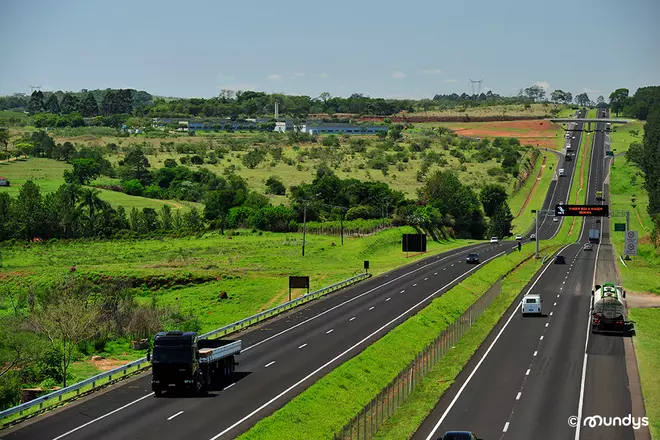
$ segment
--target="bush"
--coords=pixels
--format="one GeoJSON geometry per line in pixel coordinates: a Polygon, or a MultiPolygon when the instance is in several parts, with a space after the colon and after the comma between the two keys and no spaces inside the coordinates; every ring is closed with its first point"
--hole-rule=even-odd
{"type": "Polygon", "coordinates": [[[138,196],[142,196],[144,188],[141,182],[136,179],[132,179],[134,180],[123,181],[121,184],[124,193],[131,195],[138,196]]]}
{"type": "Polygon", "coordinates": [[[275,176],[272,176],[267,179],[265,183],[267,188],[266,191],[267,194],[284,195],[286,194],[286,189],[284,185],[280,179],[275,176]]]}

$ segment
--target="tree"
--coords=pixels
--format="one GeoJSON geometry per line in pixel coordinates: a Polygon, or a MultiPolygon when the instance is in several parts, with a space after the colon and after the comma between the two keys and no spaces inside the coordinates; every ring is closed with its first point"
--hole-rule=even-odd
{"type": "Polygon", "coordinates": [[[50,302],[43,305],[41,309],[34,315],[33,320],[36,329],[48,339],[52,348],[59,354],[60,360],[58,368],[63,380],[63,387],[67,387],[67,375],[69,367],[74,358],[78,345],[94,337],[99,329],[99,322],[100,312],[99,307],[90,300],[88,296],[75,287],[76,282],[70,278],[64,285],[59,287],[56,295],[50,295],[50,302]]]}
{"type": "Polygon", "coordinates": [[[390,127],[389,132],[389,137],[393,140],[398,140],[402,138],[403,125],[399,124],[395,124],[390,127]]]}
{"type": "Polygon", "coordinates": [[[495,184],[487,184],[481,191],[480,196],[480,200],[484,208],[485,215],[492,218],[494,214],[499,206],[507,200],[507,194],[506,190],[503,186],[495,184]]]}
{"type": "Polygon", "coordinates": [[[532,85],[532,86],[525,88],[524,91],[525,95],[529,98],[534,101],[538,101],[542,100],[545,96],[546,92],[545,92],[544,88],[538,85],[532,85]]]}
{"type": "Polygon", "coordinates": [[[513,218],[508,205],[506,201],[497,206],[491,218],[489,231],[489,235],[503,238],[511,235],[511,225],[513,218]]]}
{"type": "Polygon", "coordinates": [[[169,158],[164,161],[164,166],[167,168],[175,168],[177,167],[177,163],[175,159],[171,158],[169,158]]]}
{"type": "Polygon", "coordinates": [[[77,112],[80,110],[80,101],[77,96],[70,93],[65,93],[61,101],[60,106],[62,114],[67,114],[77,112]]]}
{"type": "Polygon", "coordinates": [[[60,107],[59,102],[57,97],[53,92],[47,99],[44,105],[44,110],[49,113],[55,114],[59,114],[60,112],[60,107]]]}
{"type": "Polygon", "coordinates": [[[575,102],[580,106],[584,107],[589,106],[591,102],[589,97],[587,93],[581,93],[575,97],[575,102]]]}
{"type": "Polygon", "coordinates": [[[280,179],[274,176],[270,176],[266,181],[265,184],[267,188],[266,191],[267,194],[285,195],[286,189],[284,185],[280,179]]]}
{"type": "Polygon", "coordinates": [[[18,228],[17,235],[25,239],[29,240],[40,235],[43,217],[43,198],[40,192],[40,188],[33,181],[29,180],[19,189],[19,194],[15,202],[15,218],[18,228]]]}
{"type": "Polygon", "coordinates": [[[86,158],[72,160],[73,170],[66,170],[64,173],[64,178],[67,183],[74,183],[82,185],[87,185],[92,180],[96,179],[100,174],[100,165],[95,160],[86,158]]]}
{"type": "Polygon", "coordinates": [[[558,89],[553,91],[550,96],[551,96],[551,100],[555,103],[561,103],[565,102],[566,96],[566,92],[563,91],[558,89]]]}
{"type": "Polygon", "coordinates": [[[22,368],[28,365],[38,358],[40,349],[40,341],[36,334],[26,330],[21,319],[17,317],[4,316],[0,318],[0,378],[13,370],[22,368]]]}
{"type": "Polygon", "coordinates": [[[161,226],[164,231],[170,231],[173,227],[173,223],[171,207],[168,205],[163,205],[160,211],[160,222],[161,226]]]}
{"type": "Polygon", "coordinates": [[[566,92],[564,98],[564,104],[568,105],[572,103],[573,101],[573,96],[571,92],[566,92]]]}
{"type": "Polygon", "coordinates": [[[80,110],[81,114],[85,117],[93,117],[98,115],[99,111],[98,104],[93,94],[90,91],[83,99],[80,104],[80,110]]]}
{"type": "Polygon", "coordinates": [[[99,198],[100,190],[93,188],[85,188],[81,190],[81,207],[87,208],[86,209],[87,236],[93,236],[95,231],[97,212],[106,208],[108,203],[103,201],[99,198]]]}
{"type": "Polygon", "coordinates": [[[10,137],[9,132],[9,130],[5,128],[0,128],[0,149],[4,150],[5,154],[7,151],[10,137]]]}
{"type": "Polygon", "coordinates": [[[619,112],[622,110],[625,103],[629,96],[629,90],[625,88],[619,88],[610,94],[609,99],[611,106],[612,110],[616,113],[617,117],[619,116],[619,112]]]}
{"type": "Polygon", "coordinates": [[[604,99],[603,95],[599,95],[597,98],[597,104],[601,104],[605,102],[605,97],[604,99]]]}
{"type": "Polygon", "coordinates": [[[148,160],[140,147],[133,147],[126,155],[121,164],[129,171],[131,177],[140,181],[144,185],[148,185],[149,181],[149,174],[148,169],[150,165],[148,160]]]}
{"type": "Polygon", "coordinates": [[[219,223],[221,234],[224,234],[224,229],[229,211],[234,205],[235,195],[236,197],[235,191],[231,190],[217,190],[209,193],[206,199],[203,213],[205,219],[213,223],[219,223]]]}
{"type": "Polygon", "coordinates": [[[44,111],[44,97],[42,92],[36,90],[32,92],[30,99],[28,103],[27,110],[32,114],[40,113],[44,111]]]}

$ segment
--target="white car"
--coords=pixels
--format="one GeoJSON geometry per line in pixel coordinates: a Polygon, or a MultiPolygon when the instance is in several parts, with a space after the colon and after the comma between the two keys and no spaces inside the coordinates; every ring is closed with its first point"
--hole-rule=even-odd
{"type": "Polygon", "coordinates": [[[542,315],[542,304],[543,300],[539,294],[535,294],[531,293],[524,296],[521,303],[521,311],[523,316],[532,315],[542,315]]]}
{"type": "Polygon", "coordinates": [[[530,239],[531,241],[535,241],[536,239],[536,233],[535,235],[534,233],[530,235],[530,239]]]}
{"type": "Polygon", "coordinates": [[[553,222],[558,222],[559,220],[559,218],[558,217],[554,217],[553,220],[553,222]]]}
{"type": "Polygon", "coordinates": [[[491,245],[493,243],[498,243],[499,239],[498,241],[498,237],[491,237],[490,241],[491,245]]]}
{"type": "Polygon", "coordinates": [[[516,238],[517,241],[522,241],[523,239],[522,235],[517,235],[516,238]]]}

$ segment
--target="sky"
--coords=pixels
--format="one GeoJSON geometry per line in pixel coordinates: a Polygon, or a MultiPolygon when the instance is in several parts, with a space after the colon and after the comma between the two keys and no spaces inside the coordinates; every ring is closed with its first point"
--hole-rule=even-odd
{"type": "Polygon", "coordinates": [[[216,97],[222,89],[259,91],[318,96],[325,91],[336,97],[360,93],[374,97],[426,99],[444,93],[472,93],[471,80],[483,80],[482,90],[509,96],[530,85],[539,84],[548,90],[561,89],[576,94],[587,92],[593,100],[623,86],[633,92],[640,86],[660,85],[660,0],[556,0],[388,1],[347,1],[319,2],[290,0],[266,1],[196,1],[0,0],[0,95],[31,92],[30,85],[40,85],[44,91],[117,88],[133,88],[161,96],[188,97],[216,97]]]}

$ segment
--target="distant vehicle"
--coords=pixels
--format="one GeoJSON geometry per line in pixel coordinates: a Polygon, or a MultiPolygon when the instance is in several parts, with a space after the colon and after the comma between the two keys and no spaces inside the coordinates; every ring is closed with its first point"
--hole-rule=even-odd
{"type": "Polygon", "coordinates": [[[470,253],[466,258],[466,263],[469,264],[476,264],[480,263],[480,258],[478,253],[470,253]]]}
{"type": "Polygon", "coordinates": [[[573,159],[573,155],[569,153],[567,153],[566,157],[566,161],[572,161],[573,159]]]}
{"type": "Polygon", "coordinates": [[[593,245],[590,243],[585,243],[583,247],[583,250],[586,251],[593,251],[593,245]]]}
{"type": "Polygon", "coordinates": [[[522,235],[517,235],[516,238],[517,241],[522,241],[523,239],[522,235]]]}
{"type": "Polygon", "coordinates": [[[574,136],[571,138],[574,140],[577,138],[574,136]]]}
{"type": "Polygon", "coordinates": [[[563,205],[563,201],[559,201],[558,204],[559,205],[563,205]]]}
{"type": "Polygon", "coordinates": [[[559,220],[559,218],[558,217],[554,217],[553,220],[553,222],[558,222],[559,220]]]}
{"type": "Polygon", "coordinates": [[[199,339],[197,333],[193,332],[169,331],[157,333],[154,338],[153,346],[151,386],[155,396],[160,397],[163,392],[182,390],[191,393],[198,393],[209,386],[222,376],[231,376],[236,366],[235,356],[240,353],[242,344],[240,340],[199,339]]]}
{"type": "Polygon", "coordinates": [[[601,191],[596,191],[596,199],[600,201],[601,200],[603,200],[603,192],[601,191]]]}
{"type": "Polygon", "coordinates": [[[592,243],[599,243],[600,239],[600,230],[598,229],[590,229],[589,232],[589,242],[592,243]]]}
{"type": "Polygon", "coordinates": [[[569,150],[573,149],[572,148],[571,144],[570,143],[566,145],[566,149],[569,150]]]}
{"type": "Polygon", "coordinates": [[[561,255],[557,255],[555,259],[554,264],[566,264],[566,262],[565,257],[561,255]]]}
{"type": "Polygon", "coordinates": [[[499,242],[498,237],[492,237],[491,236],[490,243],[497,243],[499,242]]]}
{"type": "Polygon", "coordinates": [[[558,175],[561,177],[565,176],[565,170],[564,168],[560,168],[559,170],[558,168],[558,175]]]}
{"type": "Polygon", "coordinates": [[[566,133],[565,136],[566,139],[569,139],[571,135],[569,134],[571,133],[566,133]]]}
{"type": "Polygon", "coordinates": [[[1,177],[0,175],[0,186],[4,186],[9,187],[10,185],[10,181],[4,177],[1,177]]]}
{"type": "Polygon", "coordinates": [[[444,434],[439,440],[483,440],[477,437],[474,433],[466,431],[449,431],[444,434]]]}
{"type": "Polygon", "coordinates": [[[529,241],[535,241],[536,239],[536,234],[531,234],[529,239],[531,240],[529,241]]]}
{"type": "Polygon", "coordinates": [[[596,285],[594,290],[592,290],[592,324],[591,329],[592,333],[624,333],[628,331],[634,331],[633,326],[634,322],[626,320],[626,308],[624,302],[626,293],[621,286],[617,286],[613,283],[605,283],[602,285],[596,285]]]}
{"type": "Polygon", "coordinates": [[[542,304],[543,300],[539,294],[535,294],[531,293],[533,294],[528,294],[523,297],[521,305],[521,310],[523,317],[531,314],[541,315],[542,311],[542,304]]]}

